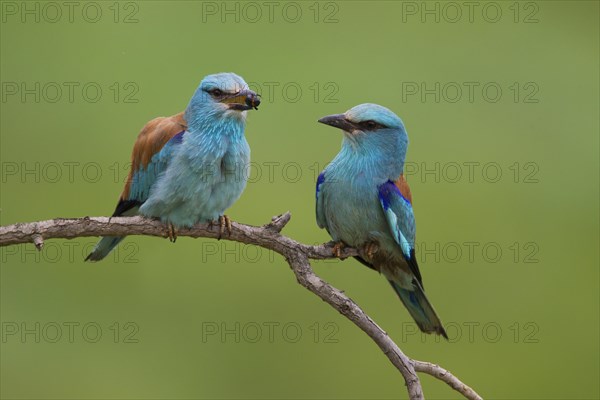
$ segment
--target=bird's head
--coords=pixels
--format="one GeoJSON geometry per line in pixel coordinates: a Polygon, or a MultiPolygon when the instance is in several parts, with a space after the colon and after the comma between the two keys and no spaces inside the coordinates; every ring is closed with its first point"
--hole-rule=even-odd
{"type": "Polygon", "coordinates": [[[260,95],[249,89],[247,84],[242,77],[233,73],[220,73],[206,76],[201,82],[193,96],[186,110],[185,117],[188,123],[199,118],[228,118],[245,119],[246,111],[252,109],[256,109],[260,104],[260,95]]]}
{"type": "Polygon", "coordinates": [[[372,147],[387,148],[394,151],[405,151],[408,143],[408,137],[402,120],[394,113],[390,110],[377,104],[365,103],[354,107],[342,114],[337,114],[326,116],[318,120],[318,122],[341,129],[344,133],[344,142],[355,148],[365,148],[370,151],[375,149],[372,147]]]}

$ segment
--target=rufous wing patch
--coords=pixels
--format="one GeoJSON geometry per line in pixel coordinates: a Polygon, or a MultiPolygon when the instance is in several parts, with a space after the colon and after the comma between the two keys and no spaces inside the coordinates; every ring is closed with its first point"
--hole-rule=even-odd
{"type": "Polygon", "coordinates": [[[158,117],[148,122],[142,129],[137,138],[132,152],[131,161],[131,169],[127,178],[126,184],[121,195],[121,200],[127,200],[129,196],[131,183],[135,172],[142,167],[146,168],[155,154],[159,152],[172,137],[187,129],[187,124],[184,118],[184,113],[182,112],[169,117],[158,117]]]}
{"type": "Polygon", "coordinates": [[[412,205],[412,197],[409,185],[403,174],[401,174],[397,180],[394,183],[399,190],[403,197],[409,201],[412,205]]]}

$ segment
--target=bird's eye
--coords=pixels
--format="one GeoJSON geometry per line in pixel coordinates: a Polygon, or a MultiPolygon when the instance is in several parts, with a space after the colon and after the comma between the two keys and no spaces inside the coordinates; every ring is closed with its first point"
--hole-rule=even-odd
{"type": "Polygon", "coordinates": [[[377,123],[371,120],[367,120],[369,121],[364,122],[364,125],[369,129],[375,129],[377,127],[377,123]]]}
{"type": "Polygon", "coordinates": [[[220,89],[213,89],[209,92],[212,96],[216,97],[220,97],[223,93],[220,89]]]}

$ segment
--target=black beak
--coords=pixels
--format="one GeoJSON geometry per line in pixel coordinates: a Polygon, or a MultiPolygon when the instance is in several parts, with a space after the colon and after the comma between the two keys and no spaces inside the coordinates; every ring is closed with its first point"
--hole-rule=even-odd
{"type": "Polygon", "coordinates": [[[318,120],[318,122],[340,129],[350,133],[357,129],[352,122],[347,120],[344,114],[336,114],[332,115],[326,116],[318,120]]]}
{"type": "Polygon", "coordinates": [[[257,108],[260,104],[260,95],[259,95],[251,90],[246,89],[239,92],[233,95],[226,97],[220,101],[228,104],[230,109],[242,111],[246,110],[253,109],[257,110],[257,108]]]}

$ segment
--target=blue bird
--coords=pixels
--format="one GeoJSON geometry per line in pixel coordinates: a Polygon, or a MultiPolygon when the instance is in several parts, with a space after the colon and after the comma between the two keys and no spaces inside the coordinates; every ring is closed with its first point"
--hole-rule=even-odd
{"type": "Polygon", "coordinates": [[[447,336],[442,324],[424,292],[422,279],[415,255],[415,225],[410,189],[403,175],[403,171],[408,143],[408,137],[402,120],[387,108],[374,104],[361,104],[344,113],[323,117],[319,122],[341,129],[344,134],[341,150],[318,177],[316,191],[316,215],[318,227],[326,229],[336,243],[334,247],[334,254],[339,256],[341,248],[346,245],[360,249],[362,256],[356,257],[360,262],[384,275],[422,331],[447,336]]]}
{"type": "MultiPolygon", "coordinates": [[[[140,132],[132,152],[132,166],[124,189],[112,216],[124,216],[141,215],[159,219],[167,224],[170,239],[174,241],[178,227],[189,227],[197,223],[219,221],[222,234],[225,227],[231,230],[230,219],[223,214],[240,196],[246,185],[250,158],[250,149],[244,134],[247,110],[256,109],[260,102],[259,95],[252,91],[241,77],[232,73],[218,73],[204,78],[192,97],[185,111],[170,117],[162,117],[151,120],[140,132]]],[[[103,237],[85,260],[96,261],[103,259],[125,237],[103,237]]]]}

